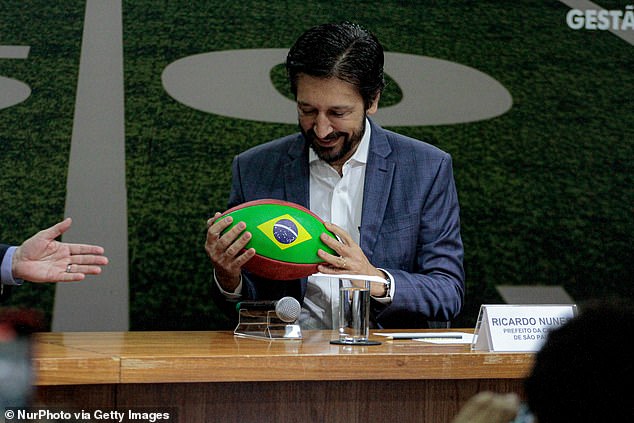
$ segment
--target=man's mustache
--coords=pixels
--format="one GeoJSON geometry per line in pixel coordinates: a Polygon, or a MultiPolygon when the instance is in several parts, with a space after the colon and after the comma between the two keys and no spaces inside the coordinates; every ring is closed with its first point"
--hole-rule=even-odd
{"type": "MultiPolygon", "coordinates": [[[[334,140],[340,137],[344,136],[344,137],[348,135],[347,133],[343,132],[333,132],[329,134],[324,138],[320,138],[326,141],[334,140]]],[[[311,138],[319,138],[316,134],[312,128],[308,132],[311,138]]]]}

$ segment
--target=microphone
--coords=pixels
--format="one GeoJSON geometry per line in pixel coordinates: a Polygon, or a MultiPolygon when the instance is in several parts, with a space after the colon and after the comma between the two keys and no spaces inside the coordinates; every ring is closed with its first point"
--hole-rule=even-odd
{"type": "Polygon", "coordinates": [[[259,311],[265,314],[270,311],[275,311],[277,318],[284,322],[288,323],[295,322],[298,318],[301,312],[301,304],[293,297],[287,296],[275,301],[271,300],[255,301],[242,301],[237,303],[236,306],[237,311],[244,310],[251,312],[257,312],[259,311]]]}

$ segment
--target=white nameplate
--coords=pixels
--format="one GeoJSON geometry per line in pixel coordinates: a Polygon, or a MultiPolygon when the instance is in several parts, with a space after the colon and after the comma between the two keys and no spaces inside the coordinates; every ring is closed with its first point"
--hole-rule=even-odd
{"type": "Polygon", "coordinates": [[[540,349],[547,336],[549,331],[565,324],[576,315],[576,305],[538,305],[481,305],[472,345],[472,350],[505,352],[534,352],[540,349]]]}

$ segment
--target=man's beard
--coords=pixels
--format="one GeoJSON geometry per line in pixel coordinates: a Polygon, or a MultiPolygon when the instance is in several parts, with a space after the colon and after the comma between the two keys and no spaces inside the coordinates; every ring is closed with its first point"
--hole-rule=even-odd
{"type": "Polygon", "coordinates": [[[359,145],[365,131],[365,118],[359,130],[350,133],[346,132],[333,132],[323,139],[328,140],[332,140],[343,136],[343,143],[340,150],[336,151],[330,147],[323,147],[315,142],[316,135],[313,128],[312,128],[305,132],[300,125],[300,129],[304,137],[308,142],[310,146],[320,159],[330,164],[334,163],[345,157],[359,145]]]}

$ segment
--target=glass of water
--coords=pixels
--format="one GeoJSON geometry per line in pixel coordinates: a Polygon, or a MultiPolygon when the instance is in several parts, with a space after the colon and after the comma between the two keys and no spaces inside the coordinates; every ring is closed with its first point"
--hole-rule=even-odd
{"type": "Polygon", "coordinates": [[[369,335],[370,301],[370,282],[362,280],[356,281],[352,283],[346,280],[340,280],[339,295],[339,342],[347,344],[367,343],[369,335]]]}

